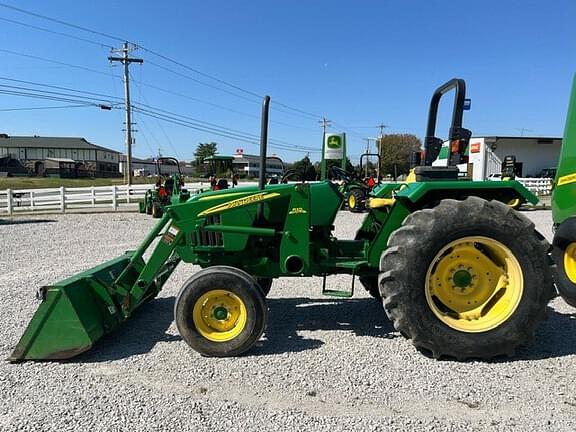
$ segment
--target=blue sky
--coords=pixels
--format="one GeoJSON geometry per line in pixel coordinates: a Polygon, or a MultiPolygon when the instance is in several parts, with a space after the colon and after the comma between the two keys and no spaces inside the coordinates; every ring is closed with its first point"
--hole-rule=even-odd
{"type": "MultiPolygon", "coordinates": [[[[254,135],[259,133],[260,102],[258,98],[155,56],[150,51],[169,57],[191,68],[257,95],[269,94],[272,98],[270,136],[277,147],[271,150],[287,160],[301,159],[310,149],[312,159],[318,159],[321,142],[320,116],[333,120],[332,132],[347,132],[349,150],[355,160],[366,146],[362,138],[378,136],[377,123],[389,125],[385,132],[413,133],[423,138],[429,100],[434,89],[452,77],[465,78],[473,109],[465,114],[465,125],[476,135],[519,135],[522,127],[525,135],[562,135],[572,77],[576,69],[576,41],[573,32],[576,3],[569,1],[343,1],[230,1],[190,2],[29,0],[25,2],[0,0],[2,3],[134,42],[147,49],[134,51],[131,55],[145,59],[143,65],[131,65],[132,101],[193,119],[215,124],[214,129],[228,128],[254,135]]],[[[0,85],[28,86],[13,79],[76,89],[122,98],[121,67],[108,64],[109,46],[121,46],[121,41],[89,33],[0,6],[0,79],[0,85]],[[89,43],[33,29],[6,19],[94,41],[89,43]],[[8,51],[83,67],[87,70],[13,54],[8,51]]],[[[1,111],[8,109],[67,105],[62,103],[0,94],[0,131],[11,135],[82,136],[92,142],[119,150],[124,150],[123,110],[104,111],[94,107],[23,111],[1,111]]],[[[246,153],[258,153],[257,145],[166,122],[136,113],[135,156],[147,157],[158,152],[190,160],[198,142],[217,141],[221,155],[242,147],[246,153]]],[[[446,133],[449,103],[441,108],[440,133],[446,133]]]]}

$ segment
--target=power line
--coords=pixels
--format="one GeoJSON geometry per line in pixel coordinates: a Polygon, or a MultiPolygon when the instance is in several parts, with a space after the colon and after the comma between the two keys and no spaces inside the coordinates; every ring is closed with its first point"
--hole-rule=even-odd
{"type": "Polygon", "coordinates": [[[112,49],[112,46],[80,37],[69,34],[56,31],[26,23],[6,18],[0,16],[0,20],[10,23],[30,28],[48,33],[65,37],[91,44],[96,45],[100,47],[108,48],[112,49]]]}
{"type": "Polygon", "coordinates": [[[0,112],[24,111],[43,110],[59,109],[74,108],[83,108],[93,106],[90,104],[79,104],[77,105],[67,105],[55,106],[33,107],[12,108],[4,109],[0,109],[0,112]]]}
{"type": "MultiPolygon", "coordinates": [[[[262,95],[246,89],[221,79],[184,64],[172,58],[142,46],[136,43],[131,43],[146,52],[150,54],[158,57],[168,62],[170,62],[199,75],[213,80],[243,93],[262,99],[262,95]]],[[[27,15],[46,20],[93,34],[105,37],[117,41],[125,42],[125,39],[106,33],[94,30],[58,19],[26,10],[0,2],[0,7],[4,7],[27,15]]],[[[288,110],[305,115],[315,120],[321,118],[322,116],[277,101],[275,104],[288,110]]]]}
{"type": "MultiPolygon", "coordinates": [[[[101,102],[105,101],[116,108],[122,103],[122,99],[114,96],[82,90],[78,90],[66,87],[52,85],[24,80],[18,80],[0,76],[0,80],[4,80],[21,84],[25,84],[37,87],[46,87],[54,90],[46,90],[20,85],[10,85],[0,84],[0,89],[4,88],[3,93],[36,98],[63,101],[67,101],[76,103],[80,102],[100,106],[101,102]],[[73,93],[83,93],[80,95],[73,93]]],[[[197,119],[186,115],[176,113],[146,104],[135,104],[134,106],[143,110],[153,111],[157,111],[158,114],[171,116],[175,118],[183,119],[199,127],[209,128],[239,135],[253,139],[257,139],[258,135],[249,133],[235,129],[197,119]]],[[[314,151],[317,149],[298,145],[278,139],[270,139],[271,143],[288,148],[294,148],[309,151],[314,151]]]]}
{"type": "Polygon", "coordinates": [[[0,80],[14,82],[36,86],[49,88],[68,91],[102,97],[104,99],[113,100],[111,99],[122,100],[121,98],[100,93],[93,92],[82,90],[72,89],[67,87],[52,85],[44,83],[39,83],[31,81],[26,80],[22,80],[0,76],[0,80]]]}
{"type": "MultiPolygon", "coordinates": [[[[170,123],[205,132],[255,145],[259,145],[258,137],[247,134],[242,134],[206,126],[199,125],[193,122],[173,116],[144,109],[134,106],[134,110],[144,115],[159,119],[170,123]]],[[[290,146],[278,144],[269,144],[270,147],[287,151],[300,152],[305,151],[305,148],[297,148],[300,146],[290,146]]],[[[307,150],[313,152],[320,152],[315,150],[307,150]]]]}
{"type": "Polygon", "coordinates": [[[21,13],[50,21],[66,26],[94,34],[112,39],[113,40],[123,42],[124,40],[115,36],[105,33],[93,30],[74,24],[66,22],[61,20],[36,13],[22,9],[17,7],[0,2],[0,7],[2,7],[16,11],[21,13]]]}
{"type": "Polygon", "coordinates": [[[47,62],[51,63],[83,70],[94,73],[108,76],[108,74],[104,72],[82,66],[58,61],[34,55],[21,53],[9,50],[4,49],[0,49],[0,52],[2,52],[17,56],[24,57],[47,62]]]}

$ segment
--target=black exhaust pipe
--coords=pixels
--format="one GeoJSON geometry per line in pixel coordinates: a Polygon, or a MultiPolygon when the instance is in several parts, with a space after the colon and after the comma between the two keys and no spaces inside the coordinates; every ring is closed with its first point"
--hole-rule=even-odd
{"type": "Polygon", "coordinates": [[[260,149],[260,160],[259,183],[259,189],[264,190],[266,183],[266,170],[267,152],[268,130],[268,120],[270,97],[265,95],[263,102],[262,109],[261,126],[260,149]]]}
{"type": "MultiPolygon", "coordinates": [[[[265,189],[266,181],[266,168],[267,152],[268,130],[268,120],[270,97],[266,95],[263,100],[261,122],[260,151],[260,160],[259,183],[259,189],[263,191],[265,189]]],[[[257,209],[257,215],[256,219],[258,223],[262,223],[264,219],[264,208],[262,203],[259,203],[257,209]]]]}

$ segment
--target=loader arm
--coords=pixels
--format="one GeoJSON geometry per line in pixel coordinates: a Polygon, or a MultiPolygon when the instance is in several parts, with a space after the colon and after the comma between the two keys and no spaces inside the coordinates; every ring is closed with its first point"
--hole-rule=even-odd
{"type": "Polygon", "coordinates": [[[41,303],[16,347],[8,360],[14,362],[26,360],[57,360],[71,358],[91,348],[96,341],[114,330],[125,321],[147,300],[155,297],[180,261],[175,249],[183,234],[171,224],[170,210],[168,211],[135,251],[130,251],[119,257],[55,284],[40,289],[38,295],[41,303]],[[158,236],[162,236],[146,262],[143,257],[158,236]]]}

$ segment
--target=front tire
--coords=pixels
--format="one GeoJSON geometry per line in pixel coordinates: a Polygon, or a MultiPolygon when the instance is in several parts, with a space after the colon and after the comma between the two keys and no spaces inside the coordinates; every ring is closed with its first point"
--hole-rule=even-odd
{"type": "Polygon", "coordinates": [[[546,255],[548,244],[535,230],[533,222],[498,201],[486,201],[477,197],[470,197],[463,201],[445,199],[435,208],[417,211],[408,216],[401,227],[390,236],[387,249],[381,255],[379,284],[385,310],[397,330],[411,340],[418,349],[436,358],[447,357],[463,360],[471,358],[488,359],[502,355],[512,355],[516,347],[526,343],[532,337],[537,323],[543,318],[553,287],[546,255]]]}
{"type": "Polygon", "coordinates": [[[350,189],[347,200],[348,206],[349,211],[356,213],[364,211],[365,207],[365,194],[362,190],[358,188],[350,189]]]}
{"type": "Polygon", "coordinates": [[[152,209],[151,214],[153,218],[161,218],[163,214],[163,211],[159,203],[155,202],[153,202],[152,205],[152,209]]]}
{"type": "Polygon", "coordinates": [[[251,276],[243,271],[236,268],[224,266],[214,266],[197,272],[185,283],[177,297],[175,305],[175,319],[179,333],[189,346],[204,356],[215,357],[237,356],[248,350],[257,342],[264,331],[267,320],[267,309],[263,293],[251,276]]]}

